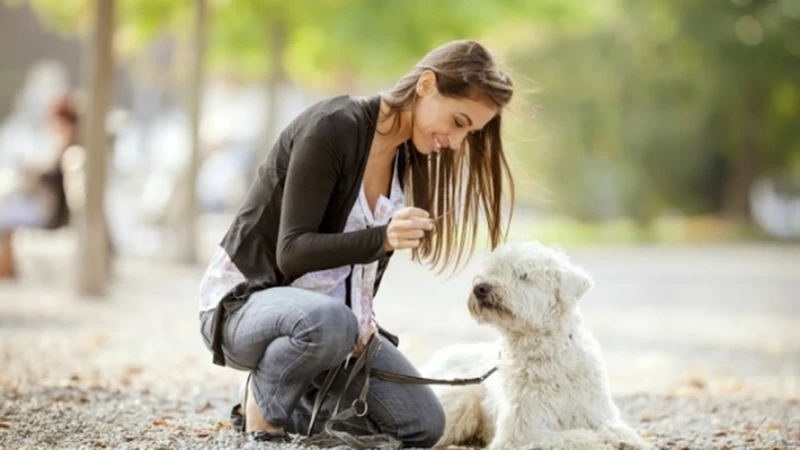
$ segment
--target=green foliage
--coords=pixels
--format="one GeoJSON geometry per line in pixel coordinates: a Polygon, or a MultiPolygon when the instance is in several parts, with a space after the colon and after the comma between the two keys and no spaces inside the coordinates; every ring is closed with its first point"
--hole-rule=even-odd
{"type": "MultiPolygon", "coordinates": [[[[432,47],[451,39],[480,37],[493,34],[507,37],[498,41],[499,46],[537,26],[555,26],[566,28],[585,26],[609,11],[607,7],[579,5],[558,0],[500,0],[489,2],[477,0],[450,1],[408,0],[404,1],[368,0],[209,0],[209,64],[212,69],[232,70],[251,77],[261,77],[274,73],[275,65],[297,83],[313,86],[328,86],[346,78],[369,81],[390,79],[405,71],[432,47]],[[283,43],[276,47],[272,41],[276,38],[275,29],[281,30],[283,43]],[[282,55],[270,54],[277,48],[282,55]]],[[[120,47],[131,52],[141,49],[163,29],[172,29],[185,34],[191,26],[193,0],[118,0],[117,24],[120,47]]],[[[88,0],[4,0],[13,4],[29,2],[50,27],[64,33],[86,33],[94,4],[88,0]]]]}
{"type": "MultiPolygon", "coordinates": [[[[800,150],[800,32],[800,3],[797,12],[788,14],[792,0],[723,2],[715,0],[662,2],[626,1],[622,3],[621,13],[612,21],[583,35],[550,34],[545,43],[518,49],[512,61],[519,71],[539,82],[542,91],[530,100],[539,106],[540,117],[525,123],[518,133],[536,136],[537,146],[517,146],[516,151],[556,195],[551,208],[589,221],[617,216],[632,216],[645,225],[658,215],[672,211],[694,214],[720,210],[733,178],[747,184],[753,180],[747,176],[734,177],[733,173],[788,173],[800,150]],[[750,160],[747,151],[756,154],[750,160]]],[[[747,185],[735,194],[747,195],[747,185]]]]}
{"type": "MultiPolygon", "coordinates": [[[[125,55],[140,50],[163,30],[171,28],[185,28],[191,25],[189,7],[193,5],[193,0],[116,0],[116,34],[117,50],[125,55]]],[[[93,16],[94,1],[86,0],[5,0],[9,5],[16,6],[27,3],[33,8],[46,27],[62,35],[72,35],[87,36],[91,29],[91,20],[93,16]]]]}

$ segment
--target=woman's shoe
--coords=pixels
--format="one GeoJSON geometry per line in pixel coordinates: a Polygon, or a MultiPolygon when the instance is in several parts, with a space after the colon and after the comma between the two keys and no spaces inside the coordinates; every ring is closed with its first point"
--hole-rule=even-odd
{"type": "Polygon", "coordinates": [[[252,432],[245,432],[245,440],[252,442],[266,442],[287,443],[291,443],[293,440],[288,434],[283,431],[278,432],[258,431],[252,432]]]}
{"type": "Polygon", "coordinates": [[[232,427],[236,430],[244,434],[247,441],[258,442],[269,442],[288,443],[292,442],[292,438],[284,431],[253,431],[249,432],[245,431],[246,427],[246,413],[247,401],[252,373],[251,371],[247,378],[239,390],[240,403],[233,407],[230,414],[230,419],[232,427]]]}

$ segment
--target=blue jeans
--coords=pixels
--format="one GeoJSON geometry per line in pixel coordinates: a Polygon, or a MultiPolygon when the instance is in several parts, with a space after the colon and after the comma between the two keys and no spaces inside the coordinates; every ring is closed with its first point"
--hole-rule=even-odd
{"type": "Polygon", "coordinates": [[[48,213],[47,209],[37,197],[28,194],[18,193],[4,198],[0,200],[0,233],[10,231],[19,228],[36,228],[45,226],[48,220],[48,213]]]}
{"type": "MultiPolygon", "coordinates": [[[[314,398],[327,370],[341,364],[354,348],[358,337],[357,321],[351,310],[341,302],[325,295],[294,287],[276,287],[255,293],[239,306],[228,307],[223,334],[223,351],[228,366],[239,370],[252,371],[253,394],[264,419],[271,424],[283,426],[288,432],[305,434],[308,430],[314,398]]],[[[370,380],[367,416],[347,426],[352,434],[389,433],[409,447],[432,447],[443,434],[445,418],[442,406],[429,386],[392,383],[374,379],[370,380]]],[[[373,360],[374,368],[416,376],[421,375],[401,352],[383,336],[375,335],[384,342],[373,360]]],[[[334,383],[315,423],[314,433],[321,431],[341,392],[334,383]]],[[[213,310],[201,314],[201,332],[206,346],[210,349],[213,310]]],[[[363,378],[356,377],[342,399],[342,405],[349,406],[363,385],[363,378]]]]}

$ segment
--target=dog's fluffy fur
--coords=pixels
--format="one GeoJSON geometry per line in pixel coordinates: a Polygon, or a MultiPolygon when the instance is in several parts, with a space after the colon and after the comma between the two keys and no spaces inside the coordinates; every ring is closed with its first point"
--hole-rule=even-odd
{"type": "Polygon", "coordinates": [[[488,445],[490,449],[577,449],[650,448],[649,444],[623,421],[610,393],[605,366],[599,345],[582,323],[578,302],[594,283],[585,271],[571,262],[564,252],[535,242],[521,242],[500,246],[486,257],[475,281],[467,303],[470,314],[477,322],[494,327],[500,334],[499,342],[451,346],[438,351],[422,369],[425,376],[440,378],[460,378],[477,376],[496,366],[498,370],[480,385],[434,387],[447,413],[445,433],[437,446],[454,445],[488,445]]]}

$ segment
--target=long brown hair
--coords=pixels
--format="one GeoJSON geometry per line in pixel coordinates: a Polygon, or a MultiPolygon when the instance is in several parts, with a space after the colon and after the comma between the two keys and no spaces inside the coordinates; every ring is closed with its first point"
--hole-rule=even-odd
{"type": "Polygon", "coordinates": [[[501,134],[501,111],[511,100],[515,88],[509,75],[498,67],[489,51],[475,40],[456,40],[437,47],[424,56],[409,73],[400,79],[392,89],[382,96],[390,111],[386,118],[393,118],[393,128],[400,126],[400,118],[403,110],[411,108],[413,129],[413,112],[417,97],[416,84],[426,69],[435,73],[438,92],[444,96],[489,101],[498,108],[498,113],[481,130],[468,134],[458,151],[441,151],[426,157],[413,150],[406,152],[405,191],[410,194],[411,204],[429,212],[436,220],[434,229],[413,252],[414,259],[427,258],[433,266],[443,261],[443,268],[455,260],[457,267],[466,254],[468,260],[474,252],[481,212],[487,222],[491,250],[505,239],[508,228],[502,229],[502,198],[506,177],[510,200],[509,219],[513,210],[514,196],[513,180],[503,149],[501,134]]]}

